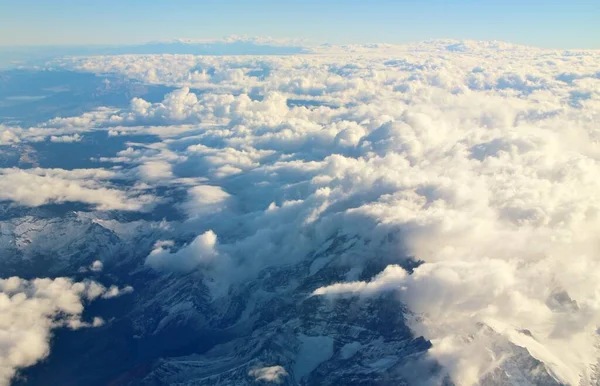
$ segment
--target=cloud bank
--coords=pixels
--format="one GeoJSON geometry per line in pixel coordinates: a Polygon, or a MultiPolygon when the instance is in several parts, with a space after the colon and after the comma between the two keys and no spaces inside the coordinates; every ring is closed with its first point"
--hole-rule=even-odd
{"type": "MultiPolygon", "coordinates": [[[[410,308],[412,331],[432,341],[431,356],[443,365],[457,385],[473,385],[502,364],[507,353],[496,350],[506,342],[525,348],[533,357],[543,362],[555,378],[566,384],[589,384],[598,354],[600,248],[596,239],[600,229],[600,80],[598,51],[551,51],[500,43],[437,41],[400,47],[387,45],[323,47],[301,57],[209,57],[186,55],[121,56],[67,59],[59,65],[99,73],[114,73],[148,83],[177,87],[158,103],[135,98],[125,110],[106,108],[77,117],[54,119],[39,128],[2,128],[1,141],[12,144],[40,139],[42,135],[69,136],[93,130],[106,131],[108,135],[156,135],[155,144],[132,144],[114,156],[101,159],[135,171],[135,175],[151,186],[185,185],[186,198],[176,206],[188,218],[180,224],[183,243],[168,241],[158,244],[145,261],[153,269],[181,274],[199,271],[206,280],[234,286],[252,278],[267,267],[299,263],[311,259],[334,240],[352,240],[342,254],[327,256],[314,270],[331,263],[346,271],[347,281],[315,289],[314,295],[371,297],[390,292],[410,308]],[[370,280],[357,280],[368,263],[390,266],[370,280]],[[424,263],[410,273],[401,268],[410,256],[424,263]]],[[[93,186],[71,177],[4,169],[4,198],[29,205],[72,199],[99,206],[141,209],[145,200],[95,182],[93,186]],[[36,198],[17,186],[40,179],[53,188],[36,198]]]]}

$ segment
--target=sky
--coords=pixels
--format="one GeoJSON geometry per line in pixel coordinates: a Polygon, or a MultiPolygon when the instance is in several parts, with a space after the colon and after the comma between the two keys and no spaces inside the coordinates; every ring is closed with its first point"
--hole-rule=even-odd
{"type": "Polygon", "coordinates": [[[224,0],[114,0],[92,1],[70,0],[0,0],[0,45],[55,45],[128,44],[180,38],[213,39],[234,35],[303,39],[310,43],[403,43],[435,38],[447,38],[485,40],[498,40],[550,48],[600,48],[600,2],[595,0],[530,0],[526,1],[500,0],[306,0],[224,0]]]}

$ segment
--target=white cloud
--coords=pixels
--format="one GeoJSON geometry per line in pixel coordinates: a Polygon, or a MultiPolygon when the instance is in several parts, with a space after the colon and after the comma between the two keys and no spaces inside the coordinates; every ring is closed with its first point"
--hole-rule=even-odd
{"type": "Polygon", "coordinates": [[[77,169],[73,170],[53,169],[25,169],[9,168],[0,170],[0,200],[12,201],[20,205],[34,207],[50,203],[81,202],[93,205],[100,210],[146,210],[152,206],[154,199],[151,195],[141,195],[103,186],[102,181],[116,176],[115,173],[101,169],[77,169]]]}
{"type": "Polygon", "coordinates": [[[55,136],[51,136],[50,139],[51,142],[63,143],[67,143],[78,142],[82,140],[82,136],[76,133],[76,134],[71,135],[55,136]]]}
{"type": "Polygon", "coordinates": [[[210,215],[221,211],[226,208],[230,195],[219,186],[203,185],[199,185],[193,187],[188,190],[188,200],[181,204],[181,207],[189,217],[196,217],[210,215]]]}
{"type": "Polygon", "coordinates": [[[120,117],[124,121],[138,121],[154,123],[168,123],[172,122],[199,121],[202,110],[202,105],[198,103],[198,97],[187,88],[181,88],[167,94],[161,103],[152,104],[140,98],[134,98],[126,115],[120,117]]]}
{"type": "Polygon", "coordinates": [[[102,295],[102,298],[107,299],[108,299],[120,296],[125,294],[132,293],[134,289],[130,286],[127,286],[123,288],[122,289],[114,285],[113,285],[106,289],[105,291],[102,295]]]}
{"type": "Polygon", "coordinates": [[[90,267],[90,270],[94,272],[100,272],[102,271],[104,267],[103,263],[99,260],[97,260],[93,262],[90,267]]]}
{"type": "Polygon", "coordinates": [[[8,127],[4,125],[0,125],[0,145],[9,145],[11,144],[20,142],[20,137],[19,139],[18,131],[20,131],[20,128],[14,128],[8,127]]]}
{"type": "Polygon", "coordinates": [[[249,372],[249,375],[253,377],[257,381],[261,381],[279,384],[283,382],[284,378],[288,376],[287,370],[281,366],[269,366],[271,367],[266,367],[254,369],[249,372]]]}
{"type": "Polygon", "coordinates": [[[172,166],[168,162],[160,161],[149,161],[144,163],[138,167],[138,171],[141,179],[148,181],[153,181],[166,180],[170,179],[173,175],[172,170],[172,166]]]}
{"type": "Polygon", "coordinates": [[[157,244],[146,260],[146,265],[158,270],[162,270],[180,272],[189,272],[202,265],[210,265],[215,259],[219,258],[217,248],[217,237],[215,233],[209,230],[195,238],[191,243],[186,245],[174,252],[171,251],[172,244],[163,242],[157,244]]]}
{"type": "Polygon", "coordinates": [[[101,296],[111,295],[116,296],[120,290],[116,287],[107,292],[106,288],[94,282],[74,282],[66,278],[25,280],[17,277],[13,277],[6,279],[0,279],[0,385],[9,385],[11,380],[18,370],[30,366],[47,357],[50,351],[50,341],[53,328],[64,327],[75,329],[85,327],[94,327],[104,324],[100,318],[94,318],[91,323],[82,321],[81,317],[85,304],[101,296]]]}

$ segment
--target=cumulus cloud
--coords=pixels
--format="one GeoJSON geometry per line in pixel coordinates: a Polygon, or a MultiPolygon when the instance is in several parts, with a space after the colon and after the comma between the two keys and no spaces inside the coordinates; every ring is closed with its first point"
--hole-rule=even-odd
{"type": "Polygon", "coordinates": [[[90,322],[83,321],[81,317],[85,304],[99,297],[111,297],[116,296],[122,291],[115,287],[108,290],[103,286],[94,282],[74,282],[66,278],[25,280],[17,277],[0,280],[0,385],[8,385],[18,370],[30,366],[47,357],[50,351],[50,341],[53,329],[59,327],[74,329],[85,327],[96,327],[102,325],[103,321],[99,318],[95,318],[90,322]]]}
{"type": "Polygon", "coordinates": [[[114,285],[113,285],[106,289],[102,295],[102,298],[107,299],[108,299],[120,296],[126,294],[132,293],[134,289],[130,286],[127,286],[123,288],[119,288],[118,286],[114,285]]]}
{"type": "Polygon", "coordinates": [[[284,378],[288,376],[287,370],[281,366],[270,366],[251,370],[248,375],[252,376],[257,381],[261,381],[273,383],[278,384],[282,383],[284,378]]]}
{"type": "MultiPolygon", "coordinates": [[[[412,311],[412,331],[432,341],[431,355],[443,364],[457,384],[473,384],[502,363],[490,354],[501,341],[524,347],[535,358],[545,363],[557,380],[570,384],[584,383],[597,359],[599,256],[597,237],[600,226],[600,134],[599,51],[550,51],[501,43],[435,41],[407,46],[376,45],[316,48],[317,55],[286,57],[119,56],[69,59],[70,67],[100,73],[117,73],[149,83],[167,84],[179,88],[157,103],[135,98],[125,110],[103,109],[80,116],[53,120],[41,128],[3,128],[2,142],[37,140],[42,135],[71,135],[89,130],[108,130],[113,135],[155,134],[158,143],[132,145],[105,161],[130,165],[150,185],[185,177],[188,196],[178,207],[197,220],[182,224],[184,236],[199,235],[190,243],[176,249],[174,242],[159,243],[145,261],[148,266],[161,271],[188,273],[196,270],[216,281],[233,285],[256,275],[267,266],[300,263],[334,238],[353,240],[341,256],[326,256],[327,262],[348,269],[348,283],[331,283],[314,294],[336,296],[351,293],[365,297],[393,292],[412,311]],[[371,281],[355,281],[363,266],[384,261],[391,265],[371,281]],[[410,274],[398,266],[409,256],[424,262],[410,274]],[[483,325],[495,333],[481,333],[483,325]]],[[[102,207],[141,205],[139,198],[105,186],[59,176],[4,169],[0,196],[32,205],[75,198],[102,207]],[[30,187],[48,184],[50,193],[34,195],[16,187],[26,176],[30,187]]]]}
{"type": "Polygon", "coordinates": [[[104,266],[102,262],[99,260],[97,260],[93,262],[90,267],[90,270],[94,272],[100,272],[102,271],[104,266]]]}
{"type": "Polygon", "coordinates": [[[202,185],[192,187],[188,191],[188,198],[185,202],[181,204],[181,207],[188,216],[189,217],[195,217],[213,214],[225,209],[230,195],[218,186],[202,185]]]}
{"type": "Polygon", "coordinates": [[[18,132],[21,128],[14,128],[8,127],[4,125],[0,125],[0,145],[10,145],[16,143],[21,142],[18,132]]]}
{"type": "Polygon", "coordinates": [[[189,272],[202,265],[209,265],[214,259],[218,258],[217,243],[217,236],[214,232],[209,230],[195,238],[192,242],[174,252],[170,249],[174,244],[167,242],[161,242],[156,245],[146,260],[146,265],[158,270],[162,270],[180,272],[189,272]]]}
{"type": "Polygon", "coordinates": [[[172,170],[172,166],[168,162],[160,161],[149,161],[144,163],[138,167],[138,171],[141,179],[148,181],[169,180],[173,175],[172,170]]]}
{"type": "Polygon", "coordinates": [[[81,137],[78,133],[72,135],[54,136],[50,136],[50,141],[52,142],[63,143],[67,143],[78,142],[82,140],[82,135],[81,137]]]}

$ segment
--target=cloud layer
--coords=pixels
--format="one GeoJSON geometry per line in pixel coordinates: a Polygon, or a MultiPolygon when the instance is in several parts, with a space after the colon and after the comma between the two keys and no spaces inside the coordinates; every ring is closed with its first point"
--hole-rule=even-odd
{"type": "MultiPolygon", "coordinates": [[[[2,128],[1,141],[12,144],[43,139],[50,135],[60,138],[97,130],[112,136],[150,134],[157,138],[155,143],[132,144],[114,156],[101,159],[126,169],[151,187],[171,185],[185,188],[187,198],[175,206],[188,218],[180,226],[183,241],[161,241],[145,261],[155,270],[182,273],[201,271],[207,280],[233,286],[255,276],[265,267],[299,263],[336,238],[354,239],[342,256],[328,256],[326,262],[347,270],[348,281],[314,290],[316,295],[369,297],[392,291],[412,311],[412,331],[432,341],[431,355],[440,362],[459,385],[472,385],[502,363],[493,348],[505,341],[526,348],[532,356],[546,364],[557,379],[569,384],[586,383],[597,360],[597,328],[600,321],[600,249],[596,238],[600,230],[600,98],[599,51],[550,51],[498,43],[439,41],[409,46],[353,46],[316,49],[313,55],[286,57],[206,57],[186,55],[121,56],[63,60],[62,66],[101,73],[116,73],[148,83],[166,84],[178,88],[156,103],[137,98],[123,110],[106,108],[77,117],[55,119],[38,128],[2,128]],[[370,262],[390,265],[371,281],[356,279],[370,262]],[[409,256],[424,262],[410,274],[401,267],[409,256]],[[495,332],[482,334],[482,326],[495,332]]],[[[3,169],[4,198],[28,205],[75,200],[105,208],[140,209],[146,204],[142,196],[112,190],[96,177],[91,184],[64,174],[3,169]],[[32,182],[52,188],[35,198],[23,187],[32,182]]]]}

